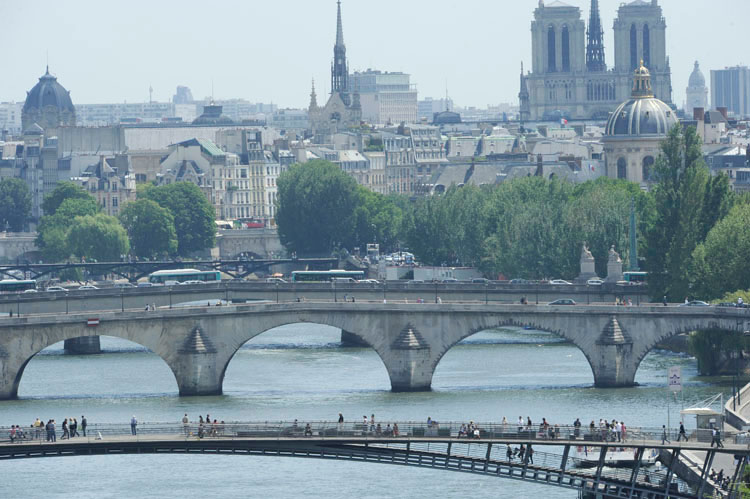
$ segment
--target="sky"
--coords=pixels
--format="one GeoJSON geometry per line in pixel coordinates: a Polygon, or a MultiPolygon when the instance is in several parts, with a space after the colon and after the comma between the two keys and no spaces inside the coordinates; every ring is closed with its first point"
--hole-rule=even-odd
{"type": "MultiPolygon", "coordinates": [[[[239,98],[287,107],[307,107],[312,77],[316,82],[319,103],[330,88],[330,67],[336,27],[336,4],[334,0],[213,0],[209,2],[190,0],[54,0],[0,0],[0,46],[5,47],[0,80],[0,101],[23,101],[49,61],[50,72],[70,91],[74,103],[148,102],[150,85],[153,89],[153,101],[169,101],[178,85],[189,86],[196,100],[213,95],[217,99],[239,98]]],[[[531,48],[530,23],[539,0],[342,0],[342,17],[350,71],[372,69],[409,72],[421,98],[450,96],[458,106],[484,107],[506,102],[516,103],[521,60],[530,68],[531,48]]],[[[742,31],[750,16],[750,0],[659,0],[667,23],[667,50],[672,66],[673,100],[681,106],[694,60],[698,60],[709,83],[709,70],[741,64],[750,66],[750,35],[742,31]]],[[[620,0],[599,0],[608,66],[613,66],[613,23],[620,0]]],[[[564,0],[581,8],[584,20],[588,21],[590,0],[564,0]]]]}

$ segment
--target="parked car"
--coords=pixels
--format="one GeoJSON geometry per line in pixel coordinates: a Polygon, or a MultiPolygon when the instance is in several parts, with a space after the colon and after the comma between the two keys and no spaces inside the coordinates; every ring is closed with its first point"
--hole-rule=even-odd
{"type": "Polygon", "coordinates": [[[270,277],[266,278],[265,282],[270,283],[286,283],[287,281],[282,278],[276,277],[270,277]]]}
{"type": "Polygon", "coordinates": [[[572,283],[568,281],[561,279],[555,279],[550,281],[550,284],[557,285],[571,285],[572,283]]]}
{"type": "Polygon", "coordinates": [[[594,278],[587,280],[587,285],[596,286],[600,286],[604,284],[604,281],[600,279],[594,278]]]}
{"type": "Polygon", "coordinates": [[[576,302],[572,299],[559,299],[549,303],[549,305],[576,305],[576,302]]]}
{"type": "Polygon", "coordinates": [[[357,281],[360,283],[377,284],[380,284],[380,282],[376,279],[365,279],[357,281]]]}
{"type": "Polygon", "coordinates": [[[512,284],[528,284],[529,282],[528,280],[520,278],[513,278],[515,279],[511,279],[510,282],[512,284]]]}
{"type": "Polygon", "coordinates": [[[67,289],[60,286],[51,286],[45,289],[48,292],[65,292],[69,291],[67,289]]]}
{"type": "Polygon", "coordinates": [[[114,286],[116,288],[133,288],[137,287],[133,284],[129,282],[122,282],[118,283],[115,283],[114,286]]]}
{"type": "Polygon", "coordinates": [[[698,300],[694,300],[682,304],[679,306],[710,306],[710,304],[704,301],[698,300]]]}
{"type": "Polygon", "coordinates": [[[37,290],[35,289],[27,289],[22,292],[24,293],[37,293],[37,290]]]}
{"type": "Polygon", "coordinates": [[[458,281],[457,279],[453,278],[444,278],[439,282],[444,283],[457,283],[458,281]]]}
{"type": "Polygon", "coordinates": [[[137,283],[137,285],[138,288],[152,287],[155,285],[153,283],[149,282],[141,282],[137,283]]]}
{"type": "Polygon", "coordinates": [[[488,281],[488,279],[484,278],[474,278],[470,281],[473,283],[487,283],[488,281]]]}
{"type": "Polygon", "coordinates": [[[99,288],[93,285],[83,285],[78,287],[78,290],[84,290],[82,291],[91,290],[98,290],[99,288]]]}

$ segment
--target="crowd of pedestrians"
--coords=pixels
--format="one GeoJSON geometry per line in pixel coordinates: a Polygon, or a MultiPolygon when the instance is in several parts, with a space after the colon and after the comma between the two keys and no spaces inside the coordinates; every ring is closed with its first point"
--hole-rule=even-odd
{"type": "MultiPolygon", "coordinates": [[[[55,419],[49,419],[45,424],[41,418],[37,418],[26,430],[20,425],[12,425],[9,431],[9,440],[12,443],[18,440],[39,440],[44,436],[48,442],[57,442],[57,425],[55,419]]],[[[87,419],[82,414],[80,424],[76,418],[64,418],[61,426],[62,432],[59,439],[70,439],[82,436],[86,437],[87,419]]]]}

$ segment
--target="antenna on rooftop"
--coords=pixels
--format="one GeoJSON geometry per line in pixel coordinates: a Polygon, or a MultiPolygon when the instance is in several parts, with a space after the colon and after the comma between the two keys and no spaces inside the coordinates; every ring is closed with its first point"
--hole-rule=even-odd
{"type": "Polygon", "coordinates": [[[150,105],[153,101],[152,100],[153,89],[151,85],[149,87],[149,103],[150,105]]]}

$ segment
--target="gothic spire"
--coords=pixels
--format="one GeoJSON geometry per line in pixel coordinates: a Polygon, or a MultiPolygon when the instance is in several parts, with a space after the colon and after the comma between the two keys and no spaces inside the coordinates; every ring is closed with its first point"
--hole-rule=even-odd
{"type": "Polygon", "coordinates": [[[337,3],[337,26],[336,43],[334,47],[334,57],[331,70],[331,94],[338,93],[342,95],[343,100],[348,106],[348,66],[346,58],[346,48],[343,39],[343,32],[341,16],[341,3],[340,0],[337,3]]]}
{"type": "Polygon", "coordinates": [[[310,103],[309,108],[310,110],[314,110],[318,108],[317,99],[315,88],[315,82],[313,77],[312,82],[312,88],[310,96],[310,103]]]}
{"type": "Polygon", "coordinates": [[[589,23],[587,33],[586,63],[588,71],[597,72],[606,71],[603,37],[603,31],[599,14],[598,0],[591,0],[590,15],[589,23]]]}
{"type": "Polygon", "coordinates": [[[337,3],[337,25],[336,46],[344,46],[343,33],[341,14],[341,4],[340,0],[337,3]]]}

